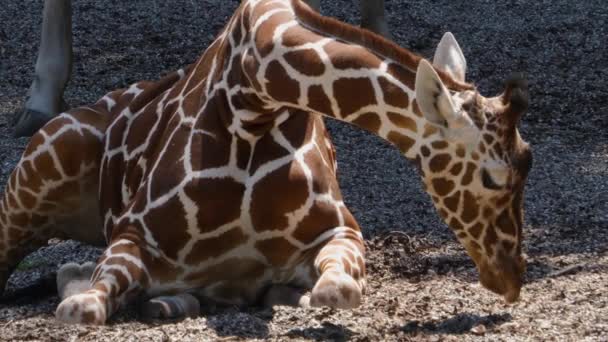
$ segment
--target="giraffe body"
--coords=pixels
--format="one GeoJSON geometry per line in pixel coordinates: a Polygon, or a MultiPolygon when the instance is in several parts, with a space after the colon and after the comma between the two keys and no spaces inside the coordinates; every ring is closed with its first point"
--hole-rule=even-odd
{"type": "MultiPolygon", "coordinates": [[[[84,198],[98,199],[100,227],[108,246],[98,261],[87,290],[64,298],[57,310],[57,318],[64,322],[101,324],[121,306],[137,297],[151,298],[160,312],[168,300],[153,297],[189,294],[232,304],[281,303],[346,308],[359,306],[365,289],[364,247],[359,226],[343,202],[337,180],[334,150],[322,120],[324,114],[373,132],[397,146],[405,157],[418,162],[427,190],[441,214],[477,264],[483,285],[513,301],[519,296],[523,266],[521,251],[521,194],[527,170],[526,148],[515,127],[517,118],[525,108],[525,86],[514,80],[501,96],[485,99],[464,81],[466,65],[454,37],[447,34],[439,45],[435,68],[417,56],[376,35],[320,16],[297,0],[244,0],[226,27],[196,63],[154,82],[141,82],[107,95],[94,105],[71,110],[50,121],[32,139],[9,182],[0,209],[0,269],[5,279],[22,256],[52,236],[74,234],[74,228],[66,229],[80,210],[84,198]],[[299,297],[297,289],[313,289],[309,298],[299,297]]],[[[85,235],[95,242],[99,235],[85,235]]]]}

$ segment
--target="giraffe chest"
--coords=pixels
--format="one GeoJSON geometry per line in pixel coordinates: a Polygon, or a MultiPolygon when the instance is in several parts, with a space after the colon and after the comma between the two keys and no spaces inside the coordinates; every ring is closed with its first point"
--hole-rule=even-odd
{"type": "Polygon", "coordinates": [[[154,246],[171,264],[179,266],[175,276],[204,287],[225,276],[226,267],[232,270],[231,275],[237,283],[252,275],[269,280],[293,276],[294,265],[301,261],[301,255],[314,246],[316,238],[344,221],[344,208],[335,176],[335,161],[332,147],[321,119],[301,113],[271,129],[256,140],[248,141],[215,126],[221,121],[214,118],[190,126],[169,120],[163,134],[150,132],[150,136],[161,142],[149,143],[146,147],[130,146],[129,137],[123,138],[122,149],[128,151],[140,150],[139,154],[117,153],[107,150],[102,169],[101,201],[107,239],[111,240],[134,229],[142,234],[149,246],[154,246]]]}

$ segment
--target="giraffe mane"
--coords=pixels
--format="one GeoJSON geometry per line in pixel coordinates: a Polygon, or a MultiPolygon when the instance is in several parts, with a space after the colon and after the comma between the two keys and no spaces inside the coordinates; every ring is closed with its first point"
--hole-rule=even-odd
{"type": "MultiPolygon", "coordinates": [[[[302,25],[316,32],[332,36],[343,41],[355,44],[360,45],[385,58],[390,59],[412,70],[416,69],[422,57],[375,33],[340,21],[334,18],[324,16],[313,10],[301,0],[291,0],[296,18],[302,25]]],[[[457,91],[472,90],[476,88],[471,84],[457,81],[444,71],[434,67],[436,72],[444,83],[449,89],[457,91]]]]}

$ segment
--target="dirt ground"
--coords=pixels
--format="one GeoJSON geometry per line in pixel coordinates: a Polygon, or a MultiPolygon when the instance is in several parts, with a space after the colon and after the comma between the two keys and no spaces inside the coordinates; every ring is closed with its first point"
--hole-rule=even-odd
{"type": "MultiPolygon", "coordinates": [[[[444,31],[452,31],[460,42],[470,67],[468,77],[488,96],[498,93],[510,72],[524,71],[531,84],[531,108],[521,123],[522,136],[533,146],[534,162],[526,193],[525,248],[530,258],[522,299],[514,305],[505,305],[501,299],[480,287],[474,267],[447,227],[437,217],[413,169],[397,151],[379,139],[337,122],[328,123],[338,150],[341,185],[347,203],[359,221],[368,240],[369,289],[362,307],[348,312],[325,309],[203,307],[203,316],[178,322],[140,322],[130,307],[113,317],[106,327],[59,326],[52,317],[59,299],[53,293],[52,273],[64,262],[94,260],[100,251],[74,242],[55,242],[27,258],[10,280],[5,298],[0,305],[0,340],[156,341],[253,340],[347,340],[364,341],[403,340],[608,341],[608,54],[605,47],[608,34],[608,4],[602,0],[506,1],[386,0],[394,40],[429,58],[444,31]]],[[[107,91],[141,79],[150,79],[194,61],[230,16],[238,1],[202,0],[180,0],[166,1],[136,0],[115,2],[74,0],[75,72],[65,98],[73,106],[93,102],[107,91]]],[[[9,117],[20,108],[32,78],[41,22],[42,0],[4,1],[0,7],[0,185],[4,184],[28,140],[10,137],[9,117]]],[[[324,13],[356,24],[358,18],[356,0],[323,1],[324,13]]]]}

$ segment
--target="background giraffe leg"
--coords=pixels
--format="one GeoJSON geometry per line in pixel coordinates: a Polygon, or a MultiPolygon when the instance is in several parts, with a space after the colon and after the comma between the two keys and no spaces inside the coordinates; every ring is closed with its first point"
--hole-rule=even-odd
{"type": "Polygon", "coordinates": [[[14,117],[13,123],[15,136],[31,136],[47,122],[58,113],[67,110],[67,106],[63,98],[63,92],[69,80],[72,68],[72,37],[71,0],[45,0],[43,15],[43,22],[40,46],[35,69],[34,79],[30,88],[24,110],[21,114],[14,117]]]}
{"type": "MultiPolygon", "coordinates": [[[[361,26],[376,33],[380,34],[389,39],[391,39],[391,37],[385,15],[385,11],[384,0],[360,0],[360,4],[361,26]]],[[[320,11],[321,0],[304,0],[309,6],[317,11],[320,11]]]]}
{"type": "Polygon", "coordinates": [[[343,309],[350,309],[360,305],[365,288],[365,278],[364,245],[360,233],[352,228],[330,240],[320,249],[314,261],[314,267],[320,276],[313,289],[310,298],[310,306],[317,307],[326,306],[343,309]]]}
{"type": "Polygon", "coordinates": [[[105,241],[101,228],[97,199],[99,166],[103,146],[101,142],[109,119],[101,105],[91,108],[76,109],[57,118],[37,132],[30,141],[21,159],[9,178],[0,206],[0,295],[4,291],[5,285],[11,273],[20,261],[28,254],[46,243],[52,237],[66,237],[96,245],[104,245],[105,241]]]}
{"type": "Polygon", "coordinates": [[[360,0],[361,26],[372,31],[382,35],[390,40],[391,37],[385,15],[385,9],[384,0],[360,0]]]}

